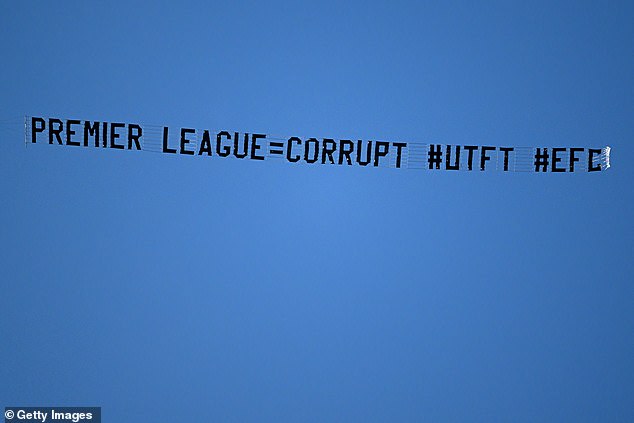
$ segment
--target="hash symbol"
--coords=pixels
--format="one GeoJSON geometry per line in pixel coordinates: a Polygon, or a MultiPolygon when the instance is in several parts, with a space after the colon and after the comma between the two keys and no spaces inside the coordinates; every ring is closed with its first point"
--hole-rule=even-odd
{"type": "Polygon", "coordinates": [[[440,169],[440,164],[442,161],[442,155],[441,146],[439,145],[436,146],[430,143],[429,147],[428,156],[429,169],[433,169],[433,165],[435,164],[436,165],[436,169],[440,169]]]}
{"type": "Polygon", "coordinates": [[[535,172],[539,172],[540,165],[542,168],[542,172],[546,172],[548,168],[549,160],[548,148],[542,148],[543,152],[541,154],[540,152],[540,148],[536,148],[535,161],[534,163],[535,167],[535,172]]]}

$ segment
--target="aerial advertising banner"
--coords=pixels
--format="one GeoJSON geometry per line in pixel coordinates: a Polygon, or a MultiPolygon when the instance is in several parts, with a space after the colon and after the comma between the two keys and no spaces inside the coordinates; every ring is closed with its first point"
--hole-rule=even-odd
{"type": "Polygon", "coordinates": [[[290,164],[374,167],[384,167],[433,171],[479,171],[553,173],[597,172],[610,168],[610,147],[595,148],[581,147],[543,147],[472,145],[463,145],[398,141],[326,138],[322,137],[277,136],[259,133],[161,126],[132,123],[26,116],[25,121],[25,144],[48,144],[75,147],[145,151],[171,155],[198,156],[217,159],[272,160],[282,161],[290,164]]]}

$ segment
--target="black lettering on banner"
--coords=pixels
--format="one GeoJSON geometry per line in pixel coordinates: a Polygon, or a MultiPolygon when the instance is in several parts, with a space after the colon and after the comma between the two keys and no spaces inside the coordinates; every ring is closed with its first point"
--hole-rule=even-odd
{"type": "Polygon", "coordinates": [[[120,123],[111,123],[110,130],[110,148],[123,149],[125,148],[124,145],[117,144],[116,145],[115,140],[119,138],[120,136],[116,131],[117,128],[124,128],[126,124],[120,123]]]}
{"type": "Polygon", "coordinates": [[[456,147],[455,160],[455,164],[451,165],[451,145],[447,145],[446,148],[446,159],[445,168],[448,170],[459,170],[460,166],[460,147],[458,144],[456,147]]]}
{"type": "Polygon", "coordinates": [[[181,128],[180,139],[180,154],[189,155],[194,155],[195,153],[194,151],[188,150],[187,151],[186,146],[191,140],[187,139],[187,134],[193,134],[196,132],[195,129],[187,128],[181,128]]]}
{"type": "Polygon", "coordinates": [[[31,128],[32,132],[31,135],[31,139],[32,143],[36,143],[36,137],[37,133],[44,132],[46,124],[45,125],[45,120],[42,118],[36,117],[32,117],[31,120],[31,128]],[[39,123],[40,125],[37,124],[39,123]]]}
{"type": "Polygon", "coordinates": [[[79,146],[81,146],[81,143],[79,141],[75,141],[71,140],[72,135],[76,134],[75,130],[72,129],[72,125],[79,125],[81,122],[78,120],[73,120],[71,119],[66,121],[66,145],[79,146]]]}
{"type": "Polygon", "coordinates": [[[292,137],[288,139],[287,146],[287,150],[286,157],[288,161],[294,163],[300,160],[300,155],[296,155],[292,157],[291,157],[293,145],[293,142],[295,142],[299,145],[303,144],[300,138],[296,137],[292,137]]]}
{"type": "Polygon", "coordinates": [[[497,147],[483,146],[481,148],[480,166],[480,170],[483,171],[485,170],[485,162],[490,160],[491,158],[486,155],[487,151],[495,151],[497,147]]]}
{"type": "Polygon", "coordinates": [[[350,155],[354,150],[354,143],[350,140],[340,140],[339,144],[339,155],[338,164],[342,166],[344,157],[346,158],[346,162],[348,165],[352,165],[352,160],[350,155]]]}
{"type": "Polygon", "coordinates": [[[304,159],[307,163],[311,164],[316,162],[318,160],[319,154],[319,141],[315,138],[310,138],[305,142],[304,155],[304,159]],[[311,144],[312,145],[314,145],[314,151],[313,156],[309,158],[309,153],[311,144]]]}
{"type": "Polygon", "coordinates": [[[499,147],[500,151],[504,152],[503,167],[504,172],[509,170],[509,165],[508,167],[509,161],[509,152],[515,151],[514,150],[514,148],[510,147],[499,147]]]}
{"type": "Polygon", "coordinates": [[[464,146],[464,150],[468,151],[468,157],[467,166],[469,171],[473,171],[473,155],[474,151],[478,150],[479,146],[474,146],[470,145],[468,146],[464,146]]]}
{"type": "Polygon", "coordinates": [[[108,124],[107,122],[103,122],[102,125],[102,147],[105,148],[107,147],[108,129],[108,124]]]}
{"type": "Polygon", "coordinates": [[[397,148],[396,161],[396,168],[400,168],[401,167],[402,149],[403,148],[407,146],[407,143],[395,142],[394,141],[393,146],[397,148]]]}
{"type": "MultiPolygon", "coordinates": [[[[534,150],[534,172],[572,173],[581,169],[586,158],[583,154],[587,152],[587,172],[601,171],[609,167],[609,147],[602,149],[593,149],[570,147],[519,147],[519,153],[512,155],[514,169],[510,169],[509,157],[517,148],[468,145],[422,144],[414,143],[407,152],[408,142],[373,141],[311,137],[305,141],[298,137],[291,137],[286,140],[275,138],[266,141],[267,134],[254,134],[222,131],[217,133],[215,150],[220,157],[234,156],[241,159],[264,160],[275,155],[283,157],[292,164],[303,160],[307,163],[335,164],[352,166],[355,161],[362,167],[372,163],[374,168],[381,166],[381,159],[387,157],[390,166],[400,167],[423,168],[426,153],[429,169],[459,170],[464,169],[465,151],[468,170],[473,171],[475,151],[480,154],[479,168],[485,172],[488,161],[494,161],[496,170],[500,168],[499,163],[503,153],[503,172],[529,170],[530,150],[534,150]],[[266,154],[257,152],[264,149],[266,154]]],[[[25,122],[25,137],[29,137],[30,132],[31,143],[38,143],[38,137],[48,139],[49,144],[76,146],[90,146],[120,149],[126,149],[123,129],[127,127],[127,150],[144,150],[142,138],[145,128],[138,124],[41,117],[31,116],[25,122]]],[[[169,127],[165,126],[163,130],[162,153],[214,156],[210,130],[199,131],[192,128],[180,128],[180,147],[170,148],[169,127]]]]}
{"type": "Polygon", "coordinates": [[[600,163],[595,166],[593,163],[594,161],[594,155],[600,155],[601,153],[601,149],[589,149],[588,152],[588,172],[601,171],[602,169],[601,165],[600,163]]]}
{"type": "Polygon", "coordinates": [[[84,121],[84,136],[83,145],[87,147],[88,143],[89,137],[94,137],[94,146],[98,148],[100,142],[99,138],[100,130],[99,132],[100,122],[94,122],[91,126],[91,121],[84,121]]]}
{"type": "Polygon", "coordinates": [[[552,159],[551,163],[552,167],[552,172],[565,172],[566,170],[565,168],[561,168],[557,167],[557,163],[561,162],[563,160],[559,157],[557,157],[557,153],[566,151],[566,148],[552,148],[551,153],[552,151],[552,159]]]}
{"type": "Polygon", "coordinates": [[[212,149],[210,141],[210,137],[209,130],[204,130],[203,133],[202,139],[200,145],[198,155],[203,155],[201,154],[205,153],[209,156],[213,155],[212,154],[212,149]]]}
{"type": "Polygon", "coordinates": [[[128,150],[132,149],[132,143],[134,140],[135,147],[137,150],[141,150],[140,140],[139,140],[142,135],[142,127],[136,124],[128,124],[128,150]]]}
{"type": "Polygon", "coordinates": [[[333,153],[336,151],[337,147],[334,139],[325,138],[323,139],[322,158],[322,164],[326,164],[326,156],[331,164],[336,164],[333,157],[333,153]]]}
{"type": "Polygon", "coordinates": [[[63,130],[63,124],[61,120],[54,118],[50,118],[48,126],[49,126],[49,144],[53,144],[53,137],[54,135],[59,145],[63,145],[63,143],[60,134],[63,130]],[[54,126],[57,125],[57,127],[54,126]]]}
{"type": "Polygon", "coordinates": [[[549,160],[548,148],[543,148],[541,153],[540,148],[536,148],[535,161],[534,163],[535,167],[535,172],[539,172],[539,168],[541,167],[542,168],[542,172],[546,172],[548,169],[549,160]]]}
{"type": "Polygon", "coordinates": [[[168,141],[169,129],[166,125],[163,129],[163,150],[162,148],[163,153],[170,153],[174,154],[177,152],[176,149],[172,149],[168,147],[168,141]]]}
{"type": "Polygon", "coordinates": [[[574,172],[574,164],[575,162],[579,162],[580,159],[574,155],[577,152],[583,152],[585,148],[570,148],[569,166],[569,170],[570,172],[574,172]]]}
{"type": "Polygon", "coordinates": [[[429,169],[434,169],[434,164],[436,169],[440,169],[440,165],[442,161],[442,152],[441,145],[430,144],[428,152],[428,159],[429,169]]]}
{"type": "Polygon", "coordinates": [[[362,149],[361,147],[363,142],[362,140],[358,140],[357,147],[357,161],[359,165],[363,166],[367,166],[370,162],[371,161],[372,141],[368,141],[367,143],[366,150],[366,159],[361,161],[362,149]]]}
{"type": "Polygon", "coordinates": [[[227,145],[222,146],[222,150],[221,147],[222,137],[226,137],[228,139],[226,140],[231,140],[231,135],[226,131],[221,131],[221,132],[217,134],[216,145],[216,151],[218,156],[222,157],[226,157],[230,155],[231,151],[231,147],[227,145]]]}
{"type": "Polygon", "coordinates": [[[374,162],[374,166],[378,168],[380,156],[381,157],[386,157],[389,151],[390,142],[376,141],[375,145],[374,162]]]}
{"type": "Polygon", "coordinates": [[[251,154],[250,159],[255,160],[264,160],[264,156],[260,156],[256,155],[256,151],[260,149],[262,147],[257,142],[258,139],[266,139],[266,135],[264,134],[252,134],[251,139],[251,154]]]}
{"type": "Polygon", "coordinates": [[[244,133],[243,136],[244,141],[243,142],[243,152],[239,152],[239,139],[240,137],[238,132],[234,132],[234,155],[235,157],[240,159],[245,158],[248,154],[249,133],[244,133]]]}

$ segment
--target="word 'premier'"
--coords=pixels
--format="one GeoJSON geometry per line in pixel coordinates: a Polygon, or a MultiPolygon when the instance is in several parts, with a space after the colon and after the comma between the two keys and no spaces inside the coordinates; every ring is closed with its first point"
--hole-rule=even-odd
{"type": "MultiPolygon", "coordinates": [[[[133,144],[136,150],[141,150],[140,138],[143,134],[142,126],[136,124],[116,123],[83,121],[83,129],[82,126],[82,121],[71,119],[64,121],[54,118],[48,118],[48,141],[50,145],[56,142],[61,145],[84,146],[94,145],[94,147],[106,147],[118,149],[126,149],[125,144],[118,144],[117,141],[121,136],[127,134],[127,149],[132,149],[133,144]],[[82,141],[76,140],[79,136],[76,131],[83,131],[82,141]]],[[[38,133],[43,133],[47,129],[46,120],[34,116],[31,120],[31,142],[36,143],[38,133]]]]}

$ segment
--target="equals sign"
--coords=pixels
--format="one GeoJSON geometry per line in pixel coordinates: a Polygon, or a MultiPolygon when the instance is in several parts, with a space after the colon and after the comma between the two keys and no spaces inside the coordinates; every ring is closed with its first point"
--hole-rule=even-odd
{"type": "Polygon", "coordinates": [[[271,141],[270,144],[269,154],[276,154],[283,155],[284,153],[284,144],[283,142],[279,142],[271,141]],[[279,148],[280,149],[275,149],[275,148],[279,148]]]}

